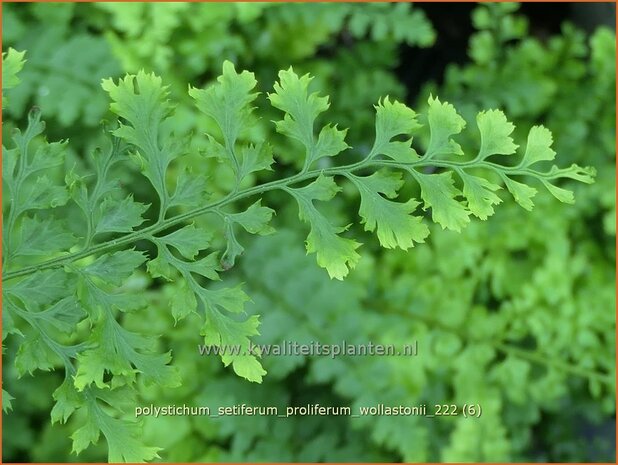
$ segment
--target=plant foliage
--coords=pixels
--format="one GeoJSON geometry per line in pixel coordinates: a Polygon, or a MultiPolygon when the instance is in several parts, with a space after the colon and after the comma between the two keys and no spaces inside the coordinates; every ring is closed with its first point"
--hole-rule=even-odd
{"type": "Polygon", "coordinates": [[[411,5],[297,4],[110,4],[4,5],[5,43],[15,46],[3,54],[3,98],[6,115],[3,152],[3,407],[5,426],[3,456],[45,461],[65,460],[70,449],[80,460],[205,462],[222,461],[574,461],[607,460],[604,445],[572,441],[614,414],[615,287],[614,108],[605,103],[615,90],[615,43],[613,33],[601,28],[588,39],[572,25],[544,42],[531,37],[514,4],[484,5],[474,10],[469,64],[448,67],[443,84],[426,86],[414,110],[403,102],[404,88],[393,75],[400,45],[430,47],[436,35],[421,11],[411,5]],[[482,418],[429,421],[420,417],[151,417],[135,420],[134,406],[173,404],[221,406],[248,402],[257,405],[295,406],[310,403],[352,406],[476,402],[483,406],[482,418]],[[277,357],[226,353],[206,360],[195,347],[297,342],[406,344],[417,339],[421,358],[277,357]],[[104,135],[96,126],[106,117],[104,135]],[[65,97],[68,81],[76,90],[65,97]]]}
{"type": "MultiPolygon", "coordinates": [[[[52,420],[64,422],[76,411],[85,411],[85,421],[73,434],[73,450],[78,453],[103,435],[109,446],[109,461],[137,461],[154,459],[158,449],[141,444],[134,426],[109,413],[109,409],[118,409],[118,398],[129,396],[137,380],[173,387],[180,383],[175,368],[169,365],[171,354],[152,352],[152,340],[122,328],[116,312],[144,311],[139,300],[121,286],[145,262],[151,277],[184,282],[171,310],[177,321],[196,311],[203,317],[202,333],[207,345],[248,347],[250,338],[258,333],[258,316],[239,319],[249,298],[239,286],[211,290],[209,282],[219,280],[221,271],[232,265],[242,249],[234,234],[236,224],[253,234],[273,232],[268,224],[274,212],[259,200],[243,212],[230,211],[235,200],[278,189],[288,193],[298,204],[300,219],[310,225],[305,247],[332,278],[341,279],[358,263],[360,243],[344,234],[348,226],[336,226],[315,204],[330,200],[342,189],[335,179],[347,179],[361,192],[359,213],[366,231],[376,231],[382,247],[407,249],[424,241],[430,232],[418,208],[431,209],[431,219],[445,228],[460,231],[473,215],[485,220],[501,200],[495,193],[501,186],[469,171],[483,169],[498,176],[519,204],[530,210],[535,190],[517,177],[535,179],[562,202],[574,202],[571,193],[553,183],[562,177],[592,183],[592,170],[573,167],[540,172],[535,163],[554,160],[551,133],[540,125],[531,129],[522,155],[510,135],[515,128],[498,109],[479,113],[476,119],[482,142],[476,155],[466,157],[454,138],[467,124],[452,105],[431,97],[425,118],[430,134],[429,148],[421,156],[412,147],[412,136],[423,127],[415,111],[386,97],[376,105],[376,139],[370,152],[359,162],[324,169],[314,168],[317,161],[348,149],[344,131],[331,124],[316,128],[316,118],[328,109],[329,99],[309,90],[310,75],[298,76],[292,69],[281,71],[268,100],[284,114],[276,123],[277,131],[296,140],[304,155],[303,169],[294,175],[244,189],[240,186],[247,173],[271,168],[273,161],[270,146],[238,143],[239,135],[249,121],[256,83],[252,72],[237,72],[231,62],[225,62],[218,83],[206,89],[188,89],[198,108],[220,128],[221,140],[211,137],[205,152],[231,165],[237,181],[231,193],[219,199],[206,200],[206,173],[181,173],[171,188],[166,175],[171,163],[181,162],[184,146],[173,134],[173,107],[160,77],[143,72],[116,81],[104,80],[102,85],[111,100],[110,109],[120,118],[109,149],[91,154],[95,180],[71,171],[64,182],[57,183],[45,173],[63,163],[64,142],[35,141],[45,129],[37,110],[31,112],[26,130],[14,132],[11,148],[3,148],[3,183],[10,200],[5,212],[3,294],[6,335],[13,333],[25,338],[15,360],[19,374],[53,369],[58,361],[64,366],[66,379],[56,392],[52,420]],[[110,166],[124,161],[129,152],[157,194],[157,205],[148,206],[122,193],[109,174],[110,166]],[[191,220],[201,214],[218,214],[224,221],[228,246],[223,255],[211,249],[209,234],[195,227],[191,220]],[[82,226],[69,228],[55,212],[70,202],[80,210],[82,226]],[[420,185],[421,199],[397,199],[404,174],[420,185]],[[91,328],[88,339],[66,343],[61,337],[82,322],[91,328]],[[156,258],[134,248],[141,239],[156,245],[156,258]],[[143,226],[146,209],[155,207],[157,221],[143,226]],[[511,167],[493,160],[495,155],[519,158],[511,167]],[[12,320],[22,318],[30,327],[23,335],[12,320]],[[422,172],[425,167],[445,168],[437,173],[422,172]],[[456,188],[453,173],[462,180],[463,190],[456,188]],[[176,207],[190,207],[186,212],[174,214],[176,207]]],[[[259,383],[266,373],[255,355],[222,355],[222,361],[240,376],[259,383]]],[[[4,58],[9,73],[21,67],[20,55],[11,50],[4,58]]]]}

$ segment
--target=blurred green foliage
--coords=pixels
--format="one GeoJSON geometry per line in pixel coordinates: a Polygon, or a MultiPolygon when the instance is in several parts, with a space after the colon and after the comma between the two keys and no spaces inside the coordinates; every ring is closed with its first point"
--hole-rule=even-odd
{"type": "MultiPolygon", "coordinates": [[[[482,107],[504,108],[522,133],[542,121],[554,134],[556,150],[566,162],[589,163],[598,169],[597,182],[589,189],[575,189],[577,203],[572,210],[559,212],[553,199],[543,194],[536,198],[544,204],[525,218],[509,204],[490,220],[495,228],[470,228],[464,232],[464,242],[456,238],[440,250],[466,250],[479,261],[468,272],[480,275],[476,298],[481,298],[482,311],[503,321],[491,329],[502,328],[501,346],[516,347],[517,351],[503,353],[505,366],[494,368],[511,387],[502,393],[511,401],[502,407],[502,416],[511,434],[511,441],[531,454],[517,456],[523,460],[554,461],[583,461],[614,460],[613,431],[605,419],[614,412],[615,334],[615,240],[616,207],[615,202],[615,61],[615,32],[601,26],[589,36],[569,23],[563,24],[561,34],[542,40],[529,36],[526,18],[517,14],[517,5],[489,4],[477,8],[471,17],[478,31],[469,42],[471,63],[447,68],[442,86],[429,85],[421,95],[435,91],[462,108],[462,114],[469,116],[482,107]],[[550,362],[559,354],[560,361],[581,372],[593,371],[609,374],[605,382],[592,376],[569,377],[561,364],[550,362]],[[566,437],[592,431],[605,420],[605,441],[572,438],[565,445],[566,437]],[[537,359],[521,359],[519,349],[531,350],[537,359]]],[[[453,262],[441,275],[448,278],[457,266],[453,262]]],[[[472,453],[471,460],[482,460],[484,456],[472,453]]],[[[417,280],[415,288],[424,288],[417,280]]],[[[434,264],[443,259],[433,257],[434,264]]]]}
{"type": "MultiPolygon", "coordinates": [[[[216,358],[200,357],[195,347],[201,341],[190,318],[175,326],[167,301],[177,293],[175,282],[156,288],[144,272],[127,284],[144,293],[149,302],[148,316],[125,314],[122,324],[132,331],[159,336],[160,351],[171,349],[183,381],[179,388],[141,387],[139,403],[203,405],[338,405],[480,403],[484,409],[480,419],[401,417],[299,417],[284,419],[265,417],[146,417],[143,439],[162,448],[163,461],[615,461],[612,425],[615,408],[615,32],[600,28],[589,36],[568,23],[553,37],[534,38],[516,4],[488,4],[477,7],[470,19],[477,31],[470,37],[468,62],[447,67],[442,84],[428,83],[419,95],[407,96],[421,110],[431,92],[454,104],[471,124],[479,109],[502,108],[516,125],[520,141],[534,124],[544,124],[554,133],[554,147],[564,164],[594,165],[599,175],[594,186],[572,185],[578,203],[565,209],[549,194],[538,192],[532,213],[508,201],[486,222],[473,222],[458,235],[433,225],[429,242],[407,253],[371,248],[344,282],[334,282],[305,255],[294,208],[273,194],[267,204],[277,206],[276,235],[244,241],[246,251],[225,282],[245,282],[251,312],[263,315],[260,343],[277,343],[282,340],[397,344],[419,340],[419,357],[359,357],[355,358],[265,357],[267,375],[263,384],[253,385],[224,370],[216,358]]],[[[3,42],[28,53],[21,84],[11,91],[3,131],[23,122],[29,106],[38,105],[50,126],[49,139],[70,138],[74,151],[70,164],[84,164],[84,153],[100,142],[100,120],[107,118],[107,100],[99,80],[144,68],[162,75],[171,87],[183,133],[194,134],[196,148],[205,132],[217,130],[194,110],[186,96],[186,83],[201,87],[215,79],[225,58],[255,72],[259,83],[273,83],[280,68],[315,74],[315,87],[335,96],[328,118],[352,129],[347,140],[362,151],[370,147],[374,121],[373,105],[382,94],[405,99],[407,93],[396,72],[401,47],[433,45],[435,33],[419,8],[405,4],[191,4],[187,3],[9,4],[3,5],[3,42]]],[[[13,398],[11,411],[4,413],[3,454],[4,461],[105,461],[104,443],[77,455],[69,454],[72,424],[50,426],[51,394],[63,379],[53,372],[19,378],[15,368],[5,363],[2,383],[13,398]]],[[[288,154],[287,141],[274,133],[271,117],[261,119],[246,137],[251,141],[272,140],[278,159],[294,168],[299,163],[288,154]]],[[[358,193],[347,191],[327,205],[331,217],[341,217],[358,204],[358,193]]],[[[212,159],[204,166],[199,170],[220,170],[211,182],[222,191],[232,184],[232,174],[212,159]]],[[[131,173],[117,173],[139,198],[148,190],[131,173]]],[[[459,139],[464,149],[479,145],[471,131],[459,139]]],[[[5,359],[13,359],[18,348],[16,342],[7,346],[5,359]]]]}

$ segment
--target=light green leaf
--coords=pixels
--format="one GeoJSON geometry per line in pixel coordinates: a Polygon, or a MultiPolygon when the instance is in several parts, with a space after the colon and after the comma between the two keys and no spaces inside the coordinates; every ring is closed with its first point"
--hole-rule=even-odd
{"type": "Polygon", "coordinates": [[[311,227],[306,243],[308,253],[317,253],[317,263],[328,271],[330,277],[341,280],[348,274],[350,268],[354,268],[361,256],[355,251],[361,244],[351,239],[343,238],[337,235],[348,228],[334,227],[316,208],[313,203],[315,200],[326,201],[332,199],[340,189],[331,177],[320,175],[316,180],[307,186],[300,188],[287,190],[295,197],[299,206],[299,218],[303,221],[308,222],[311,227]]]}
{"type": "Polygon", "coordinates": [[[145,221],[142,215],[150,206],[133,201],[132,195],[123,199],[119,200],[107,198],[100,205],[95,217],[95,230],[96,234],[111,232],[130,232],[145,221]]]}
{"type": "Polygon", "coordinates": [[[197,300],[194,292],[188,285],[186,280],[180,280],[174,288],[174,292],[170,302],[171,310],[175,323],[179,321],[197,310],[197,300]]]}
{"type": "Polygon", "coordinates": [[[220,266],[217,256],[217,251],[195,261],[187,261],[179,259],[172,255],[165,244],[158,238],[153,238],[158,247],[158,255],[156,259],[152,260],[148,263],[148,272],[154,277],[161,277],[172,282],[176,274],[174,270],[178,270],[187,279],[193,279],[189,274],[194,273],[200,275],[210,280],[220,280],[218,273],[220,266]]]}
{"type": "Polygon", "coordinates": [[[12,406],[11,401],[15,399],[8,392],[3,389],[2,390],[2,407],[3,413],[7,413],[12,410],[12,406]]]}
{"type": "Polygon", "coordinates": [[[154,259],[149,261],[147,265],[147,269],[149,274],[154,278],[162,278],[170,282],[173,281],[176,276],[176,273],[175,269],[169,261],[165,258],[164,254],[160,251],[158,256],[154,259]]]}
{"type": "Polygon", "coordinates": [[[70,435],[73,441],[72,452],[78,454],[87,448],[91,444],[95,444],[98,442],[100,434],[100,430],[96,423],[96,419],[88,416],[85,424],[70,435]]]}
{"type": "Polygon", "coordinates": [[[421,217],[412,215],[419,203],[412,199],[405,203],[398,203],[383,198],[380,193],[389,198],[394,198],[402,184],[401,175],[397,173],[389,173],[380,171],[366,177],[351,176],[361,195],[361,203],[359,213],[363,220],[366,231],[374,231],[377,227],[377,234],[381,245],[386,248],[392,248],[399,247],[405,250],[414,246],[414,242],[422,243],[429,234],[429,230],[426,225],[421,222],[421,217]]]}
{"type": "MultiPolygon", "coordinates": [[[[7,149],[3,144],[2,153],[3,185],[12,197],[16,197],[20,200],[14,208],[20,208],[20,213],[30,208],[26,205],[22,205],[23,202],[29,200],[27,196],[22,193],[24,186],[24,182],[34,173],[38,172],[37,167],[28,162],[31,157],[29,149],[32,140],[43,133],[45,125],[41,120],[41,113],[39,108],[33,108],[28,114],[28,125],[26,130],[22,132],[18,127],[14,130],[11,138],[14,146],[12,149],[7,149]],[[23,163],[16,163],[21,159],[23,163]]],[[[29,184],[34,181],[28,180],[29,184]]],[[[53,152],[63,154],[64,152],[57,152],[53,152]]]]}
{"type": "Polygon", "coordinates": [[[572,191],[556,186],[547,181],[543,180],[544,185],[554,197],[560,201],[560,202],[572,204],[576,202],[572,191]]]}
{"type": "Polygon", "coordinates": [[[225,141],[225,145],[228,155],[235,165],[239,163],[234,154],[234,147],[241,130],[246,126],[252,109],[250,105],[259,94],[252,92],[257,83],[253,73],[245,71],[238,74],[233,64],[226,60],[223,64],[222,75],[217,78],[218,83],[204,90],[189,87],[189,95],[194,99],[199,110],[214,119],[221,130],[225,141]]]}
{"type": "Polygon", "coordinates": [[[251,300],[247,294],[242,289],[241,284],[234,287],[228,287],[210,290],[203,289],[201,295],[207,302],[211,306],[217,306],[226,311],[227,312],[238,314],[244,313],[244,305],[251,300]]]}
{"type": "Polygon", "coordinates": [[[416,152],[411,148],[412,138],[407,142],[391,141],[391,139],[399,135],[409,135],[415,130],[421,127],[417,120],[417,114],[411,109],[404,104],[397,101],[391,102],[387,96],[375,106],[376,112],[376,135],[374,145],[371,151],[371,155],[383,154],[398,161],[413,161],[417,156],[416,152]]]}
{"type": "Polygon", "coordinates": [[[208,248],[212,239],[212,235],[203,228],[196,228],[193,222],[190,224],[167,235],[157,238],[158,241],[173,247],[181,253],[185,258],[193,260],[199,252],[208,248]]]}
{"type": "Polygon", "coordinates": [[[83,404],[83,399],[75,388],[70,378],[66,378],[60,386],[53,392],[53,398],[56,402],[51,411],[51,417],[52,423],[65,423],[72,414],[74,412],[83,404]]]}
{"type": "Polygon", "coordinates": [[[75,297],[69,296],[59,301],[50,307],[40,312],[30,312],[30,318],[34,318],[54,327],[63,333],[70,334],[76,330],[76,326],[86,315],[84,311],[79,305],[75,297]]]}
{"type": "Polygon", "coordinates": [[[183,266],[178,267],[182,270],[198,274],[210,280],[216,281],[220,279],[218,272],[220,269],[220,265],[217,252],[214,252],[203,258],[192,262],[183,262],[183,266]]]}
{"type": "Polygon", "coordinates": [[[49,170],[64,163],[66,151],[68,145],[66,141],[60,142],[44,143],[38,146],[32,157],[32,159],[28,161],[27,170],[28,174],[49,170]]]}
{"type": "Polygon", "coordinates": [[[381,154],[386,156],[397,162],[405,164],[415,162],[419,160],[419,155],[411,146],[413,139],[411,138],[406,141],[391,141],[387,144],[382,146],[382,148],[375,154],[377,155],[381,154]]]}
{"type": "Polygon", "coordinates": [[[78,368],[74,380],[75,387],[80,391],[84,390],[88,385],[94,384],[99,388],[106,388],[110,385],[104,379],[106,371],[116,377],[120,377],[122,384],[134,382],[136,373],[140,373],[145,382],[154,383],[169,387],[177,387],[180,382],[176,368],[168,365],[171,358],[171,353],[159,354],[151,352],[151,341],[146,338],[125,329],[112,317],[111,312],[107,312],[92,332],[90,341],[93,348],[77,354],[78,368]]]}
{"type": "Polygon", "coordinates": [[[202,329],[202,335],[204,335],[206,345],[214,345],[220,347],[237,347],[241,349],[241,355],[233,355],[228,352],[221,355],[222,362],[227,366],[231,364],[236,374],[250,381],[260,383],[266,372],[254,355],[244,355],[243,352],[249,349],[249,338],[259,334],[257,329],[259,325],[259,320],[257,316],[252,316],[243,322],[239,322],[226,318],[208,318],[202,329]]]}
{"type": "Polygon", "coordinates": [[[503,177],[506,186],[516,202],[525,209],[529,211],[533,209],[534,205],[532,199],[538,191],[534,188],[522,183],[513,180],[505,176],[503,177]]]}
{"type": "Polygon", "coordinates": [[[5,284],[3,290],[8,294],[18,297],[27,307],[36,307],[52,303],[68,294],[71,286],[68,282],[68,275],[61,269],[54,270],[46,270],[37,272],[30,275],[18,282],[10,281],[5,284]]]}
{"type": "Polygon", "coordinates": [[[334,181],[333,177],[327,176],[321,173],[313,182],[303,187],[294,189],[293,192],[300,195],[312,203],[314,200],[325,201],[331,200],[341,189],[334,181]]]}
{"type": "Polygon", "coordinates": [[[267,143],[260,143],[256,145],[252,144],[241,147],[238,152],[240,159],[239,179],[241,180],[251,173],[263,170],[271,170],[271,165],[274,163],[272,151],[272,147],[267,143]]]}
{"type": "Polygon", "coordinates": [[[567,168],[559,168],[554,165],[546,175],[548,179],[566,178],[571,179],[588,184],[592,184],[597,173],[595,168],[591,167],[581,167],[575,164],[573,164],[567,168]]]}
{"type": "Polygon", "coordinates": [[[413,170],[411,171],[421,186],[421,196],[425,204],[424,209],[432,208],[432,219],[446,229],[459,231],[469,223],[469,213],[461,203],[454,198],[462,194],[455,188],[452,176],[452,172],[445,172],[438,174],[422,174],[417,171],[413,170]]]}
{"type": "Polygon", "coordinates": [[[23,67],[25,62],[24,55],[25,57],[25,51],[19,52],[12,48],[9,48],[8,51],[2,54],[2,84],[3,90],[12,88],[19,84],[20,81],[17,75],[23,67]]]}
{"type": "Polygon", "coordinates": [[[275,212],[271,209],[261,205],[261,199],[259,199],[246,210],[243,212],[226,215],[235,223],[240,224],[248,233],[255,234],[266,235],[275,232],[274,228],[269,225],[270,220],[275,212]]]}
{"type": "MultiPolygon", "coordinates": [[[[277,131],[287,136],[298,140],[306,147],[305,167],[309,167],[317,158],[316,143],[314,133],[314,123],[318,115],[329,108],[328,97],[320,97],[316,92],[309,94],[308,89],[310,83],[313,78],[306,74],[300,78],[290,67],[287,71],[279,71],[279,81],[274,84],[275,93],[269,93],[268,97],[274,107],[286,113],[284,119],[276,122],[277,131]]],[[[329,138],[336,138],[331,135],[329,138]]]]}
{"type": "Polygon", "coordinates": [[[33,374],[35,370],[52,371],[59,362],[59,358],[44,341],[40,336],[31,334],[26,337],[24,341],[20,343],[18,351],[15,360],[15,367],[20,378],[26,373],[33,374]]]}
{"type": "Polygon", "coordinates": [[[235,261],[238,256],[242,255],[245,249],[238,241],[235,235],[234,228],[234,223],[229,217],[225,217],[224,224],[225,232],[224,234],[226,242],[226,249],[221,258],[221,266],[223,270],[227,270],[231,268],[235,265],[235,261]]]}
{"type": "Polygon", "coordinates": [[[108,461],[111,463],[136,463],[150,461],[159,457],[158,452],[162,450],[158,447],[146,446],[143,441],[141,429],[135,424],[124,421],[114,419],[108,417],[110,421],[102,425],[101,429],[107,441],[109,450],[108,455],[108,461]]]}
{"type": "Polygon", "coordinates": [[[54,252],[65,251],[75,244],[76,238],[71,232],[67,230],[62,222],[56,219],[48,218],[42,220],[37,216],[30,217],[26,215],[22,220],[18,240],[13,243],[14,248],[10,253],[13,257],[24,256],[43,256],[48,255],[54,252]]]}
{"type": "Polygon", "coordinates": [[[236,374],[252,382],[261,383],[263,377],[268,373],[264,369],[261,364],[255,356],[236,356],[232,362],[232,366],[236,374]]]}
{"type": "Polygon", "coordinates": [[[84,308],[89,311],[90,316],[93,321],[99,320],[100,315],[110,310],[115,309],[125,312],[129,312],[137,310],[145,306],[146,302],[145,296],[142,294],[122,292],[110,292],[109,285],[104,285],[100,287],[92,280],[81,275],[78,277],[77,290],[77,295],[84,308]]]}
{"type": "Polygon", "coordinates": [[[520,164],[520,167],[528,167],[533,164],[540,161],[549,161],[554,160],[556,153],[551,147],[553,140],[551,132],[546,128],[542,126],[533,126],[529,133],[525,154],[520,164]]]}
{"type": "Polygon", "coordinates": [[[99,405],[97,400],[91,399],[86,405],[87,413],[85,423],[71,435],[73,442],[72,452],[78,454],[89,446],[98,442],[101,432],[105,438],[108,446],[108,462],[113,463],[125,462],[132,463],[139,463],[152,460],[159,457],[158,452],[161,448],[145,446],[141,439],[142,433],[138,423],[115,418],[110,415],[99,405]]]}
{"type": "Polygon", "coordinates": [[[38,209],[43,210],[57,207],[65,205],[69,199],[69,195],[67,189],[63,186],[55,185],[51,179],[45,175],[39,177],[34,181],[30,180],[22,185],[17,197],[17,203],[21,208],[22,211],[33,210],[38,209]]]}
{"type": "Polygon", "coordinates": [[[168,207],[169,195],[166,185],[166,172],[171,161],[179,156],[178,148],[171,143],[162,144],[161,138],[162,124],[171,115],[172,107],[168,99],[169,92],[168,87],[163,85],[160,77],[140,71],[137,75],[128,75],[115,84],[112,79],[106,79],[102,81],[102,87],[109,95],[112,101],[110,105],[111,110],[130,124],[120,124],[119,128],[113,131],[114,135],[137,147],[140,152],[138,156],[141,162],[143,173],[150,181],[161,200],[162,206],[168,207]]]}
{"type": "Polygon", "coordinates": [[[252,204],[245,212],[230,214],[225,214],[225,236],[227,243],[226,249],[221,259],[221,264],[224,270],[226,270],[234,266],[236,257],[240,256],[243,252],[244,248],[238,241],[235,235],[234,228],[235,223],[240,224],[248,233],[255,234],[265,235],[273,233],[274,229],[268,224],[275,212],[271,209],[261,205],[261,199],[252,204]]]}
{"type": "Polygon", "coordinates": [[[23,337],[23,333],[15,326],[15,322],[11,315],[10,311],[10,305],[7,305],[7,301],[5,300],[3,305],[2,316],[2,341],[4,341],[9,334],[16,334],[23,337]]]}
{"type": "Polygon", "coordinates": [[[326,125],[321,130],[318,137],[318,140],[311,155],[311,160],[316,161],[321,158],[326,157],[332,157],[349,148],[345,141],[347,130],[341,130],[337,129],[337,126],[326,125]]]}
{"type": "Polygon", "coordinates": [[[239,314],[244,312],[245,303],[250,300],[239,285],[232,288],[223,288],[214,290],[200,289],[198,296],[207,310],[205,321],[201,331],[206,345],[216,346],[220,349],[225,348],[219,353],[225,366],[232,364],[234,370],[238,375],[251,381],[261,383],[263,377],[266,373],[257,359],[256,355],[249,352],[250,337],[259,334],[258,330],[259,322],[258,316],[252,316],[244,321],[230,318],[227,313],[239,314]]]}
{"type": "Polygon", "coordinates": [[[170,207],[176,206],[195,207],[202,205],[207,198],[206,179],[204,176],[195,175],[187,170],[181,170],[177,178],[176,187],[174,193],[171,198],[169,204],[170,207]]]}
{"type": "Polygon", "coordinates": [[[463,194],[466,198],[468,202],[468,207],[471,213],[482,220],[486,220],[490,216],[494,214],[494,210],[493,205],[497,205],[501,203],[501,199],[494,192],[502,188],[501,187],[481,177],[470,175],[461,170],[460,175],[464,184],[463,189],[463,194]]]}
{"type": "Polygon", "coordinates": [[[451,136],[460,133],[466,125],[465,120],[460,116],[452,105],[446,102],[442,103],[438,98],[434,98],[430,96],[428,101],[429,105],[428,118],[430,129],[430,141],[425,156],[426,160],[438,156],[449,155],[453,154],[458,155],[464,155],[460,145],[453,140],[451,136]]]}
{"type": "Polygon", "coordinates": [[[311,223],[311,230],[307,238],[306,245],[308,253],[317,253],[317,264],[328,271],[330,277],[341,280],[348,274],[349,270],[355,267],[361,256],[355,251],[361,244],[351,239],[343,238],[337,235],[348,228],[334,228],[323,216],[314,215],[308,218],[311,223]]]}
{"type": "Polygon", "coordinates": [[[169,91],[167,86],[163,86],[161,78],[153,74],[141,71],[135,75],[127,75],[116,83],[111,79],[104,79],[101,86],[108,94],[111,100],[110,109],[116,114],[128,122],[131,126],[122,125],[114,132],[120,137],[148,152],[155,147],[148,147],[152,143],[158,144],[157,131],[151,134],[150,131],[157,128],[160,123],[168,117],[172,109],[171,105],[168,100],[169,91]]]}
{"type": "Polygon", "coordinates": [[[136,269],[146,261],[146,257],[143,253],[133,250],[126,250],[104,255],[98,258],[92,263],[85,267],[82,272],[92,277],[95,277],[111,284],[118,286],[122,285],[125,280],[134,273],[136,269]]]}
{"type": "Polygon", "coordinates": [[[134,382],[137,371],[133,368],[129,362],[121,359],[115,348],[101,347],[95,349],[90,349],[78,355],[78,369],[74,379],[74,384],[76,389],[81,392],[92,384],[102,389],[111,387],[103,380],[107,373],[114,375],[115,379],[122,378],[122,384],[130,384],[134,382]]]}
{"type": "Polygon", "coordinates": [[[492,155],[500,154],[505,155],[509,155],[514,153],[518,146],[513,141],[511,135],[515,127],[512,123],[508,122],[503,112],[499,110],[480,111],[477,116],[477,123],[481,137],[481,145],[477,157],[478,160],[483,160],[492,155]]]}
{"type": "Polygon", "coordinates": [[[22,69],[25,62],[24,58],[25,52],[19,52],[12,48],[8,48],[10,49],[2,54],[2,89],[3,109],[7,101],[4,95],[4,91],[12,88],[16,86],[21,82],[17,75],[22,69]]]}

